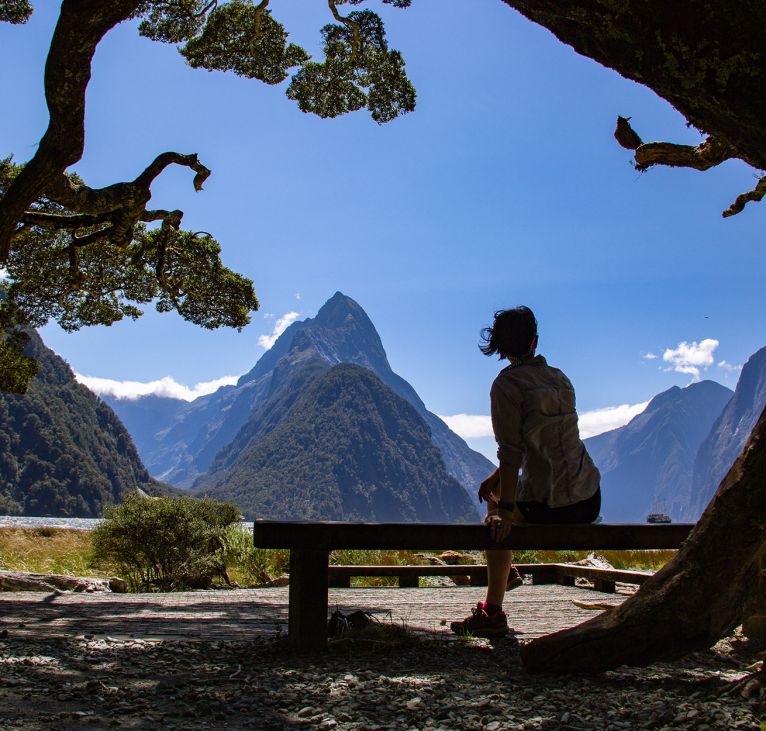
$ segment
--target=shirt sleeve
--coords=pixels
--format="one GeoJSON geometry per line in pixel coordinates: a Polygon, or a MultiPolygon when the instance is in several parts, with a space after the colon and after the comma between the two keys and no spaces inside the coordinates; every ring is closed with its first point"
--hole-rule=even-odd
{"type": "Polygon", "coordinates": [[[519,389],[509,383],[501,383],[496,379],[492,386],[490,394],[491,410],[491,417],[494,435],[498,446],[497,455],[499,461],[512,464],[521,464],[524,452],[523,448],[522,425],[522,395],[519,389]]]}

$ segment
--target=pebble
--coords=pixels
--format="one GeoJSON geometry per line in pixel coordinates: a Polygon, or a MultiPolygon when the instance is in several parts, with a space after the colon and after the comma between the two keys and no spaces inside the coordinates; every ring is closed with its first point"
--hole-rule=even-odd
{"type": "Polygon", "coordinates": [[[0,644],[0,684],[7,727],[40,728],[50,719],[60,728],[82,723],[96,728],[129,727],[220,729],[225,727],[273,731],[311,729],[346,731],[483,731],[577,729],[668,729],[754,729],[764,709],[758,705],[760,692],[748,700],[740,697],[740,689],[722,696],[722,692],[747,676],[747,671],[735,671],[715,653],[698,653],[686,660],[638,669],[625,668],[598,676],[548,677],[527,674],[520,665],[517,648],[505,645],[496,649],[481,641],[446,644],[437,640],[391,648],[355,648],[304,659],[265,639],[249,642],[169,642],[81,636],[67,640],[16,638],[0,644]],[[242,671],[232,678],[232,667],[242,671]]]}

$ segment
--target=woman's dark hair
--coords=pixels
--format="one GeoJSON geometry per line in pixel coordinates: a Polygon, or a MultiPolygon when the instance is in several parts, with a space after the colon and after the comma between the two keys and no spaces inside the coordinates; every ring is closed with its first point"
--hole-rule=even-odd
{"type": "Polygon", "coordinates": [[[482,329],[481,336],[484,344],[479,346],[480,350],[487,356],[497,354],[501,357],[522,357],[530,353],[534,339],[537,335],[537,321],[531,309],[525,306],[520,306],[515,308],[495,312],[493,326],[482,329]]]}

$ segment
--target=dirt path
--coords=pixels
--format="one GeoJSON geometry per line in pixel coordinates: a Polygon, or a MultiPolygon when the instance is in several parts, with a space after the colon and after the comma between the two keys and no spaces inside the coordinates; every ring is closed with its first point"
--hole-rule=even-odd
{"type": "MultiPolygon", "coordinates": [[[[273,636],[287,629],[288,588],[187,592],[160,594],[0,593],[0,629],[7,626],[17,636],[45,638],[78,636],[88,634],[121,638],[208,640],[243,640],[273,636]]],[[[477,601],[485,597],[482,588],[449,588],[415,589],[362,588],[356,589],[330,589],[329,607],[362,608],[418,631],[448,634],[446,624],[449,620],[462,618],[477,601]]],[[[572,600],[619,603],[627,597],[622,594],[609,595],[570,587],[525,585],[508,595],[507,609],[510,623],[523,638],[530,638],[575,625],[593,616],[593,611],[577,607],[572,600]]]]}

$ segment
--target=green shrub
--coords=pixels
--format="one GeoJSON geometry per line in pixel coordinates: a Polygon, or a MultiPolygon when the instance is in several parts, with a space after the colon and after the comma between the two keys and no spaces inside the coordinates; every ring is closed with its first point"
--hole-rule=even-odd
{"type": "Polygon", "coordinates": [[[204,499],[160,497],[150,498],[131,496],[124,503],[105,509],[105,520],[93,532],[94,561],[115,566],[128,581],[134,590],[178,590],[188,588],[208,588],[216,578],[229,583],[226,571],[226,535],[229,528],[241,519],[237,506],[204,499]]]}

